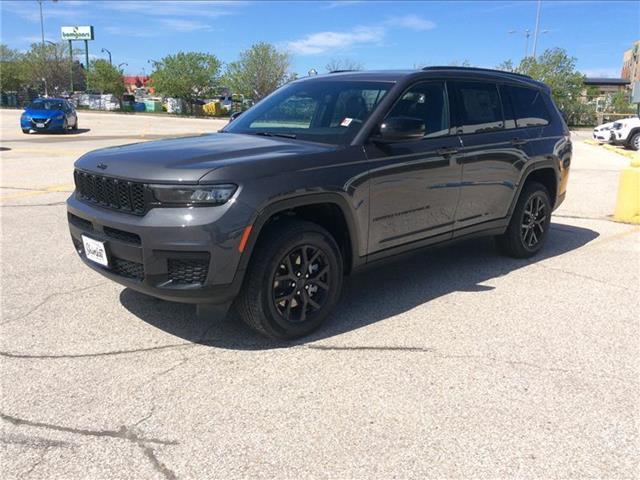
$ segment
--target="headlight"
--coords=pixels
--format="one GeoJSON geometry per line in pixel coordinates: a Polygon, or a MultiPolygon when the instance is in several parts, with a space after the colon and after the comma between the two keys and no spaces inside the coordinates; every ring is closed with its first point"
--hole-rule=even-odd
{"type": "Polygon", "coordinates": [[[169,186],[153,185],[150,187],[156,200],[162,204],[175,205],[210,205],[221,205],[227,202],[233,195],[237,189],[237,186],[232,184],[221,184],[219,185],[185,186],[169,186]]]}

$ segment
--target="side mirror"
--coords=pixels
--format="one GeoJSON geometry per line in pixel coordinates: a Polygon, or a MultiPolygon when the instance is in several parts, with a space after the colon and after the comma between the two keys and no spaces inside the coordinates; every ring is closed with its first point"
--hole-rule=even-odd
{"type": "Polygon", "coordinates": [[[426,126],[424,121],[420,119],[412,117],[391,117],[384,120],[381,124],[379,130],[379,135],[375,136],[373,140],[383,143],[388,143],[406,141],[419,140],[423,138],[426,133],[426,126]]]}
{"type": "Polygon", "coordinates": [[[244,112],[239,111],[238,112],[234,112],[234,113],[230,115],[229,119],[229,123],[231,123],[233,121],[243,113],[244,112]]]}

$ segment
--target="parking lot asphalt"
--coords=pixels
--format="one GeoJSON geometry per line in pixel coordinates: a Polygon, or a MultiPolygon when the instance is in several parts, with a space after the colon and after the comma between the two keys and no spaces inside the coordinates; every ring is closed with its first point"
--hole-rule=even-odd
{"type": "Polygon", "coordinates": [[[545,252],[529,261],[499,257],[488,238],[420,253],[348,279],[339,305],[328,324],[309,338],[291,344],[275,343],[253,334],[232,315],[223,320],[197,317],[193,306],[158,301],[112,283],[84,266],[75,253],[68,234],[64,201],[72,189],[72,162],[83,153],[95,148],[163,137],[215,131],[223,125],[220,121],[80,112],[81,134],[24,136],[19,129],[17,111],[0,110],[2,308],[0,324],[0,470],[4,479],[211,478],[454,478],[484,477],[555,478],[581,477],[638,478],[640,474],[640,227],[611,222],[619,171],[629,160],[576,139],[567,199],[555,215],[545,252]]]}

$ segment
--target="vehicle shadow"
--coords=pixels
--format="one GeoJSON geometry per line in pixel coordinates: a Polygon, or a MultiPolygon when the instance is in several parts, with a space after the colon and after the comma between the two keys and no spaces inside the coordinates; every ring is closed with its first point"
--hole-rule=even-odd
{"type": "Polygon", "coordinates": [[[504,257],[497,252],[491,238],[483,238],[464,241],[445,247],[416,252],[403,258],[346,278],[341,299],[334,313],[318,331],[300,340],[287,342],[269,340],[255,333],[244,325],[233,310],[223,319],[204,318],[196,315],[196,306],[163,301],[128,289],[121,291],[120,302],[127,310],[142,320],[170,334],[192,342],[224,349],[253,350],[289,347],[339,335],[390,318],[431,300],[456,291],[481,292],[495,288],[481,284],[485,282],[531,264],[576,250],[598,237],[598,233],[589,229],[553,222],[550,235],[543,251],[534,258],[523,260],[504,257]]]}
{"type": "Polygon", "coordinates": [[[92,130],[88,128],[78,128],[77,130],[57,131],[32,131],[28,134],[31,136],[43,136],[58,135],[71,136],[75,136],[86,133],[92,130]]]}

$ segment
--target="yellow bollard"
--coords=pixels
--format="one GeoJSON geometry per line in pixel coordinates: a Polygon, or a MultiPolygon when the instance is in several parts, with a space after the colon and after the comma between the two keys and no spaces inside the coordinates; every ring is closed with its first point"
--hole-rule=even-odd
{"type": "Polygon", "coordinates": [[[640,159],[634,159],[629,166],[621,171],[620,176],[616,206],[613,219],[620,222],[640,224],[640,159]]]}

